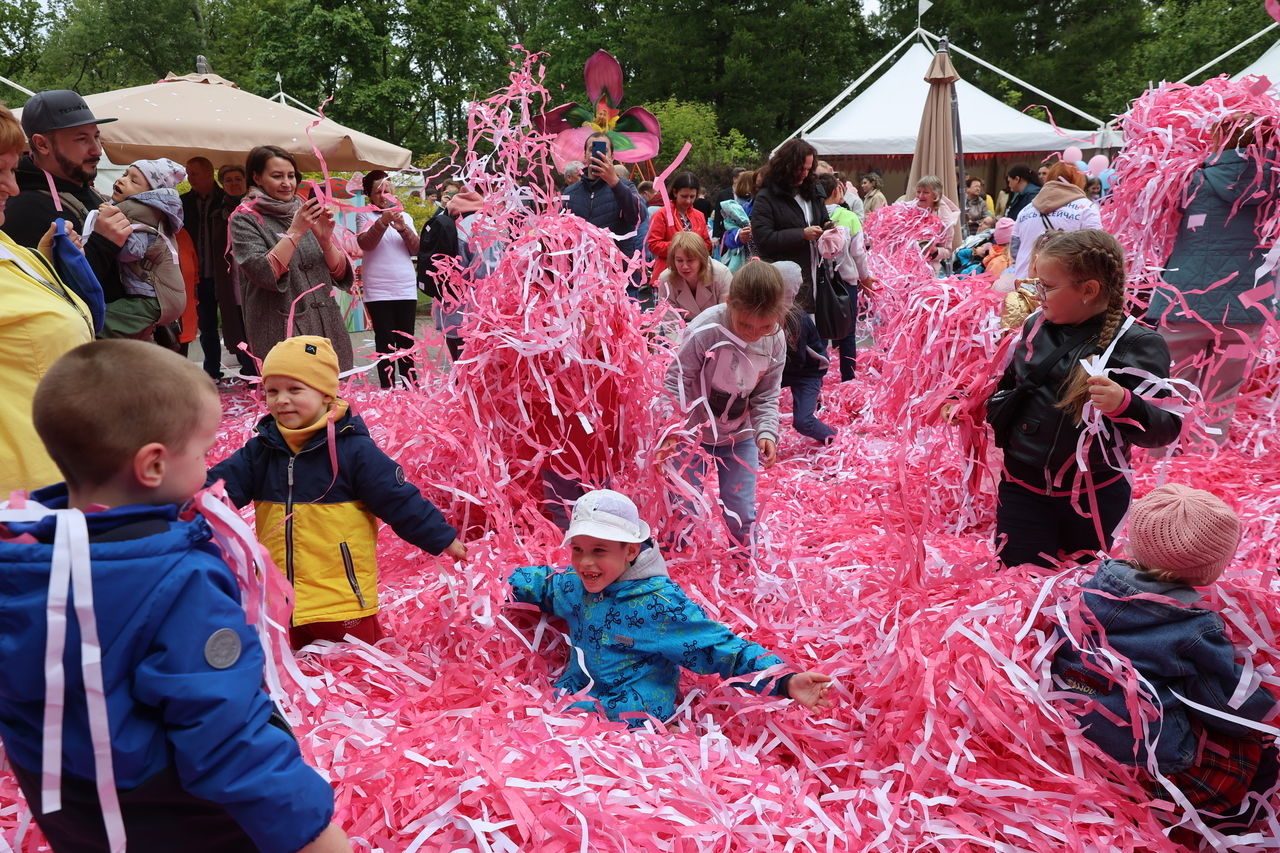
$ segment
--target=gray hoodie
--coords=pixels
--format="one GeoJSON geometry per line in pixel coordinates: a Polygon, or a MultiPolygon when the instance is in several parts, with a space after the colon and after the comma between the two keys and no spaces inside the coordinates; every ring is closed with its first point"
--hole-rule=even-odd
{"type": "Polygon", "coordinates": [[[778,401],[786,351],[784,336],[781,330],[748,344],[728,330],[728,305],[718,304],[699,314],[687,327],[676,358],[668,369],[665,386],[677,409],[686,414],[688,427],[701,427],[701,443],[722,446],[752,439],[768,438],[776,442],[778,434],[778,401]]]}

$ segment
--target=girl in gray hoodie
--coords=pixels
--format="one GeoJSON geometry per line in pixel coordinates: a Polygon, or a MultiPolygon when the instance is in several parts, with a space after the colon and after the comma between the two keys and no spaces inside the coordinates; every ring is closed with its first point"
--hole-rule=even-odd
{"type": "MultiPolygon", "coordinates": [[[[781,277],[771,264],[753,259],[734,274],[726,302],[707,309],[690,322],[666,377],[666,389],[678,410],[686,415],[688,427],[698,429],[701,445],[716,468],[722,509],[729,532],[740,545],[751,545],[756,517],[756,476],[758,465],[771,466],[775,460],[779,418],[778,401],[787,348],[780,324],[788,310],[781,277]]],[[[693,485],[700,486],[707,473],[708,462],[700,457],[690,462],[686,476],[693,485]]],[[[667,455],[675,450],[673,440],[662,448],[667,455]]]]}

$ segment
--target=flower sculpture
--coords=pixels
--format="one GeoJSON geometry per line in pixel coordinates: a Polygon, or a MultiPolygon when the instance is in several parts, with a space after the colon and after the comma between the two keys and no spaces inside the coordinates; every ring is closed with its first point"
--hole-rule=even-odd
{"type": "Polygon", "coordinates": [[[655,157],[659,149],[661,129],[658,120],[648,111],[637,106],[620,113],[618,109],[623,97],[623,78],[621,66],[611,54],[604,50],[599,50],[589,58],[584,67],[584,80],[591,106],[568,103],[536,117],[533,122],[540,132],[557,134],[553,144],[553,156],[558,167],[582,158],[586,139],[593,134],[604,132],[612,141],[615,160],[621,162],[639,162],[655,157]]]}

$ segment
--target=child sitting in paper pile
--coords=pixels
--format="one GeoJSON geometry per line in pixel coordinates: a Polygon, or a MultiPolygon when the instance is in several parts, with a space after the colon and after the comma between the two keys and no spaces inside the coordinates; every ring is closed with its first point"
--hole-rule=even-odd
{"type": "MultiPolygon", "coordinates": [[[[1213,585],[1233,556],[1240,540],[1240,519],[1222,500],[1209,493],[1177,484],[1158,487],[1133,504],[1129,527],[1131,560],[1104,559],[1082,590],[1082,636],[1068,636],[1058,650],[1052,667],[1055,683],[1084,701],[1081,720],[1086,735],[1116,760],[1157,772],[1179,788],[1205,820],[1221,829],[1248,827],[1256,810],[1246,799],[1260,800],[1275,788],[1278,768],[1276,746],[1256,722],[1272,720],[1280,706],[1252,667],[1245,671],[1217,613],[1196,605],[1201,595],[1193,588],[1213,585]],[[1138,677],[1133,688],[1123,683],[1130,672],[1138,677]]],[[[1162,792],[1151,778],[1152,796],[1162,792]]]]}
{"type": "MultiPolygon", "coordinates": [[[[576,702],[575,707],[602,711],[611,719],[638,726],[649,716],[665,721],[674,714],[680,667],[733,679],[783,665],[782,660],[760,646],[738,636],[723,625],[711,620],[668,575],[664,561],[632,500],[612,490],[596,490],[578,499],[564,542],[571,547],[572,571],[544,566],[519,568],[510,577],[515,599],[567,620],[572,649],[567,670],[555,685],[567,693],[589,692],[595,701],[576,702]]],[[[830,676],[808,671],[742,680],[738,685],[757,692],[771,686],[772,695],[789,697],[812,709],[827,707],[830,676]]]]}

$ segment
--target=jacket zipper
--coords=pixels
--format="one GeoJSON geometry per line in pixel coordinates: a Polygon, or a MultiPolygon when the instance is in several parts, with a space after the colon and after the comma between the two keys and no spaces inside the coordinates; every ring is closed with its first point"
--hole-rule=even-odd
{"type": "MultiPolygon", "coordinates": [[[[305,447],[296,453],[290,454],[287,470],[287,489],[285,507],[285,523],[284,527],[286,551],[285,550],[286,576],[292,586],[294,582],[293,510],[294,470],[295,461],[298,455],[323,446],[323,443],[312,447],[305,447]]],[[[346,431],[350,427],[345,427],[338,434],[346,431]]]]}
{"type": "Polygon", "coordinates": [[[289,457],[287,472],[287,487],[285,511],[286,574],[291,586],[294,582],[293,512],[294,466],[297,454],[293,454],[289,457]]]}
{"type": "Polygon", "coordinates": [[[347,542],[344,541],[340,543],[340,548],[346,574],[349,584],[356,596],[359,606],[362,608],[366,607],[365,600],[359,587],[354,568],[352,557],[347,542]]]}
{"type": "MultiPolygon", "coordinates": [[[[1045,462],[1046,486],[1047,493],[1051,495],[1056,494],[1057,488],[1054,482],[1054,476],[1056,472],[1049,470],[1049,462],[1054,458],[1065,422],[1065,418],[1059,418],[1053,439],[1051,443],[1045,462]]],[[[1087,341],[1071,353],[1069,363],[1074,365],[1079,362],[1086,349],[1095,348],[1097,344],[1096,340],[1091,342],[1087,341]]],[[[1074,370],[1069,370],[1067,377],[1060,386],[1059,395],[1063,386],[1069,385],[1074,370]]]]}

